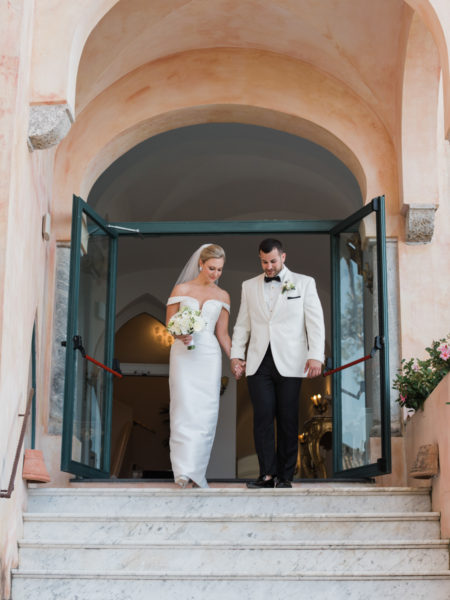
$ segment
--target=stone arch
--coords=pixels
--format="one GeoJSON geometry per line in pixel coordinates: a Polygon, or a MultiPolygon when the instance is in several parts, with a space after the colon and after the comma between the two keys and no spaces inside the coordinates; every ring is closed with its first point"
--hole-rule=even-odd
{"type": "Polygon", "coordinates": [[[177,127],[208,122],[239,122],[271,127],[307,138],[334,153],[353,173],[358,180],[365,202],[378,194],[386,194],[393,212],[398,212],[397,176],[393,143],[384,125],[367,105],[342,83],[307,64],[281,55],[252,50],[230,49],[187,52],[144,65],[112,85],[88,105],[58,148],[55,164],[54,194],[58,201],[55,212],[58,239],[69,239],[71,214],[71,198],[73,193],[86,197],[95,180],[114,160],[136,144],[151,136],[177,127]]]}
{"type": "Polygon", "coordinates": [[[120,307],[116,316],[115,327],[116,332],[127,322],[139,314],[145,313],[157,319],[163,323],[165,320],[165,311],[166,307],[160,300],[150,293],[144,293],[127,304],[126,306],[120,307]]]}
{"type": "MultiPolygon", "coordinates": [[[[60,104],[68,106],[73,113],[75,101],[76,80],[82,52],[89,36],[101,20],[121,0],[80,0],[75,3],[63,3],[52,0],[43,0],[35,6],[35,18],[31,80],[31,104],[60,104]]],[[[450,132],[450,19],[447,0],[404,0],[421,18],[432,34],[438,48],[443,72],[443,83],[445,99],[445,117],[447,138],[450,132]]]]}

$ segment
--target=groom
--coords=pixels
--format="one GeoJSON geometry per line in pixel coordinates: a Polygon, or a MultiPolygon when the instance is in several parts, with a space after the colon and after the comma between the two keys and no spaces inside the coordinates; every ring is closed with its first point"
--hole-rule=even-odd
{"type": "Polygon", "coordinates": [[[259,256],[264,273],[243,283],[241,304],[232,339],[231,358],[231,369],[238,379],[246,369],[247,380],[254,411],[254,440],[260,468],[260,477],[247,486],[254,488],[274,488],[290,488],[296,464],[298,445],[298,414],[299,396],[302,378],[320,376],[323,361],[325,338],[323,312],[313,278],[289,271],[285,265],[286,254],[280,241],[270,238],[262,241],[259,247],[259,256]],[[275,438],[274,423],[275,417],[277,422],[277,447],[275,450],[275,438]],[[245,362],[245,351],[248,340],[247,360],[245,362]]]}

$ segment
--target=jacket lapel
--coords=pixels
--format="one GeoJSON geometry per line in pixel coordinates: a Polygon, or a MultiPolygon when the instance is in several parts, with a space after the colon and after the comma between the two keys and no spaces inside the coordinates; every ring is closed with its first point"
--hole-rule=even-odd
{"type": "Polygon", "coordinates": [[[270,319],[270,313],[266,304],[264,296],[264,275],[260,275],[257,281],[257,294],[260,307],[266,319],[270,319]]]}

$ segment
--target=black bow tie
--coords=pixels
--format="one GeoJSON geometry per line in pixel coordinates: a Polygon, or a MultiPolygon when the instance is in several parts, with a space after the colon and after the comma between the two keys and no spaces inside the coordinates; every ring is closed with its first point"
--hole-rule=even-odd
{"type": "Polygon", "coordinates": [[[275,275],[277,276],[271,277],[266,276],[265,275],[264,280],[266,283],[268,282],[275,281],[281,282],[280,276],[279,275],[275,275]]]}

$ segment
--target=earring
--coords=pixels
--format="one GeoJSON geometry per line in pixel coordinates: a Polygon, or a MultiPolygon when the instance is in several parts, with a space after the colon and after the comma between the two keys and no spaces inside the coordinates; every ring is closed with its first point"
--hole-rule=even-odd
{"type": "Polygon", "coordinates": [[[200,266],[199,269],[199,271],[202,271],[202,266],[200,266]]]}

